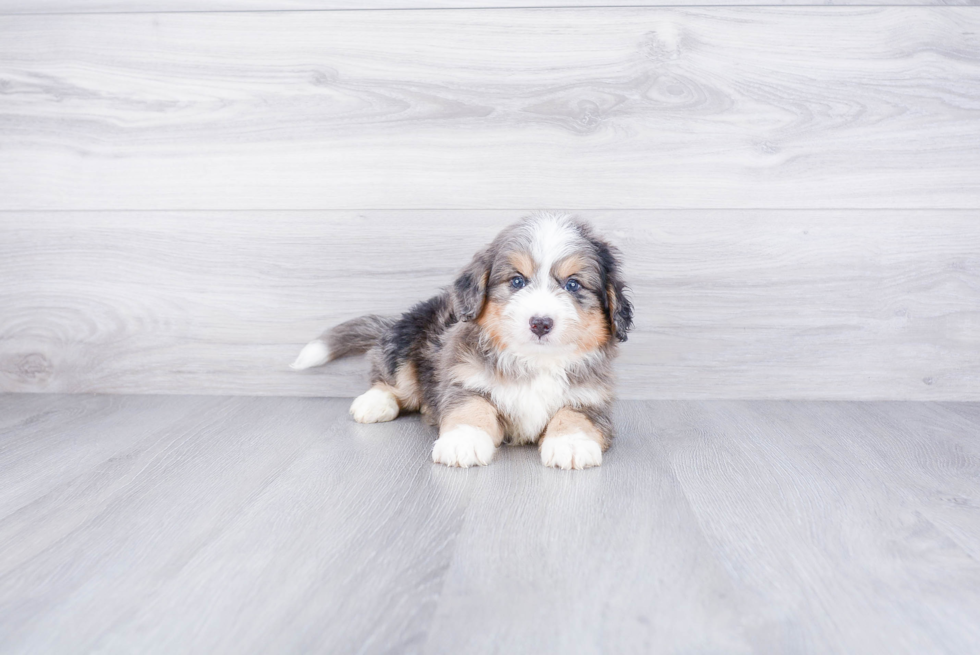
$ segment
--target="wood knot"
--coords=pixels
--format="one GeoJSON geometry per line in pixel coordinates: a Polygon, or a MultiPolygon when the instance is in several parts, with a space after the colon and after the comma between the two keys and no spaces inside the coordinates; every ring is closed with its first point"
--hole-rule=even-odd
{"type": "Polygon", "coordinates": [[[317,70],[313,71],[310,77],[310,83],[316,86],[329,86],[335,84],[340,76],[336,70],[327,68],[329,69],[317,70]]]}
{"type": "Polygon", "coordinates": [[[641,51],[646,58],[658,62],[677,59],[680,55],[682,36],[680,28],[676,24],[664,22],[660,24],[653,30],[645,34],[641,42],[641,51]]]}
{"type": "Polygon", "coordinates": [[[16,368],[16,372],[19,377],[25,380],[33,382],[43,382],[48,380],[52,376],[53,370],[53,365],[45,356],[39,353],[30,353],[21,357],[16,368]]]}

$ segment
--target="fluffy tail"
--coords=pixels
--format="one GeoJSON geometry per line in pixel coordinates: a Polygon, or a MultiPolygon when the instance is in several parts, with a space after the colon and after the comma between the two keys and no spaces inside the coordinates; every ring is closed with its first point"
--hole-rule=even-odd
{"type": "Polygon", "coordinates": [[[367,315],[340,324],[328,330],[305,346],[290,367],[295,370],[302,370],[322,365],[336,359],[365,352],[379,343],[383,335],[395,322],[396,318],[367,315]]]}

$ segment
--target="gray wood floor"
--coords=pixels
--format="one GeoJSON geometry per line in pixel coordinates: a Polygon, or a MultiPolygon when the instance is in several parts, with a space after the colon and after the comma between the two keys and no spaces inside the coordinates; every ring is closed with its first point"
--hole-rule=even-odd
{"type": "Polygon", "coordinates": [[[414,417],[367,427],[348,421],[344,399],[112,396],[0,395],[0,651],[7,653],[274,653],[311,652],[544,653],[549,652],[976,653],[980,640],[980,404],[704,401],[621,402],[615,415],[622,434],[598,470],[563,472],[542,468],[533,448],[507,448],[485,469],[449,470],[428,462],[432,433],[414,417]]]}

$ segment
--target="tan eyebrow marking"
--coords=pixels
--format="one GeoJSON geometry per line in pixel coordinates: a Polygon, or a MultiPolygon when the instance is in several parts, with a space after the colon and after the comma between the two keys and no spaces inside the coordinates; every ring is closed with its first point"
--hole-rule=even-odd
{"type": "Polygon", "coordinates": [[[587,262],[581,255],[572,255],[565,258],[556,264],[554,268],[555,277],[561,280],[571,277],[581,272],[587,266],[587,262]]]}
{"type": "Polygon", "coordinates": [[[533,259],[528,253],[522,252],[514,252],[509,257],[509,262],[515,269],[525,277],[530,278],[534,276],[536,267],[533,259]]]}

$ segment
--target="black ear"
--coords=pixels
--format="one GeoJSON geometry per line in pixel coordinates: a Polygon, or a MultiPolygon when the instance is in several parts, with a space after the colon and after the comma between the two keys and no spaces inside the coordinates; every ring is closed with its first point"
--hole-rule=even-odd
{"type": "Polygon", "coordinates": [[[633,309],[631,301],[627,298],[625,292],[626,288],[624,283],[617,278],[607,285],[608,309],[611,325],[618,341],[623,342],[627,340],[627,332],[633,328],[633,309]]]}
{"type": "Polygon", "coordinates": [[[633,306],[626,294],[627,288],[625,282],[621,279],[621,275],[618,251],[603,241],[594,238],[593,243],[596,248],[597,255],[605,284],[603,299],[603,306],[608,319],[611,331],[619,342],[627,341],[627,332],[633,328],[633,306]]]}
{"type": "Polygon", "coordinates": [[[477,254],[469,265],[462,271],[453,284],[452,290],[453,308],[457,318],[461,321],[470,321],[479,316],[485,303],[488,281],[490,273],[490,266],[491,258],[488,250],[477,254]]]}

